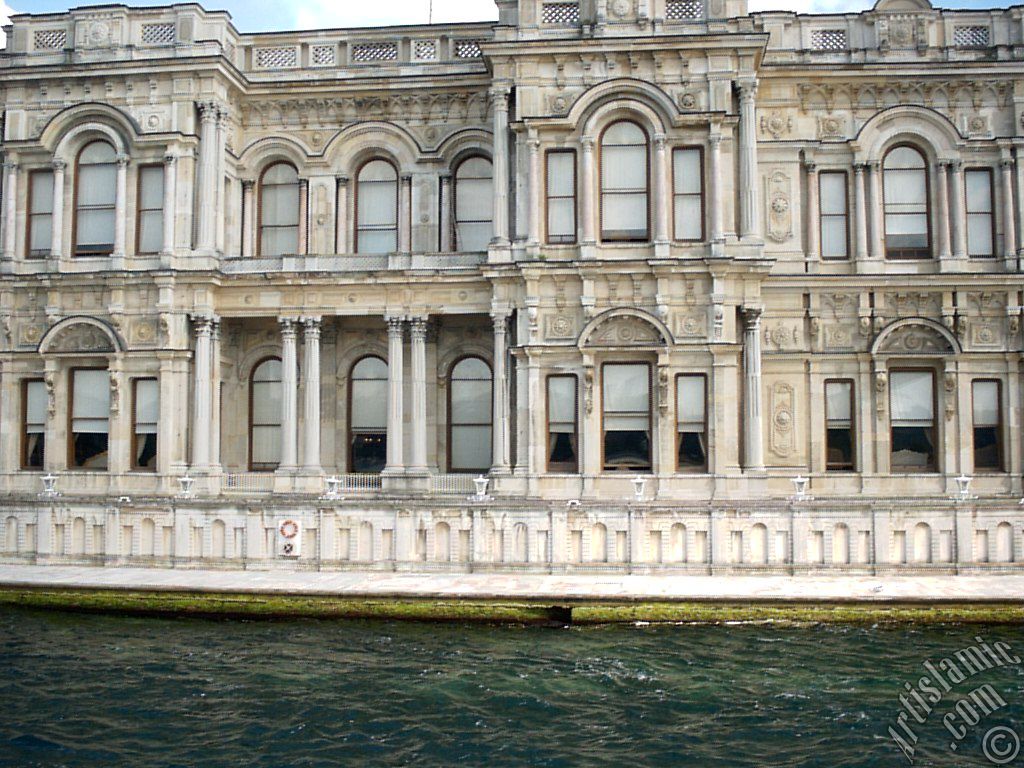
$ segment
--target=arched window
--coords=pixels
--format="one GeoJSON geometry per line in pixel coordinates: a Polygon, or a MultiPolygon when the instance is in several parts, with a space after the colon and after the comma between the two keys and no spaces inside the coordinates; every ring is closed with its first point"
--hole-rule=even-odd
{"type": "Polygon", "coordinates": [[[104,141],[95,141],[85,146],[78,155],[76,171],[76,184],[74,234],[74,252],[76,256],[99,256],[113,254],[115,235],[115,213],[117,186],[117,158],[114,146],[104,141]]]}
{"type": "Polygon", "coordinates": [[[385,468],[387,456],[387,411],[388,373],[387,364],[379,357],[364,357],[352,367],[349,412],[350,471],[356,473],[379,473],[385,468]]]}
{"type": "Polygon", "coordinates": [[[492,165],[488,159],[481,157],[472,157],[460,163],[455,174],[455,199],[456,251],[479,252],[486,251],[493,236],[493,196],[492,165]]]}
{"type": "Polygon", "coordinates": [[[280,463],[281,443],[282,395],[282,364],[280,358],[267,358],[254,367],[251,378],[250,393],[250,470],[255,471],[274,471],[280,463]]]}
{"type": "Polygon", "coordinates": [[[368,162],[360,169],[357,179],[356,206],[356,252],[362,254],[387,254],[396,252],[398,248],[398,181],[396,169],[387,161],[378,159],[368,162]]]}
{"type": "Polygon", "coordinates": [[[490,366],[480,358],[470,357],[461,360],[453,367],[450,375],[449,398],[449,466],[451,472],[487,472],[491,466],[492,448],[492,378],[490,366]]]}
{"type": "Polygon", "coordinates": [[[893,148],[886,156],[883,163],[885,237],[887,257],[891,259],[924,259],[931,257],[931,246],[929,220],[929,184],[927,164],[924,156],[915,148],[904,145],[893,148]]]}
{"type": "Polygon", "coordinates": [[[607,128],[601,139],[601,236],[604,241],[646,241],[649,236],[649,204],[648,141],[646,133],[637,125],[631,122],[620,121],[607,128]]]}
{"type": "Polygon", "coordinates": [[[259,213],[259,252],[261,256],[273,257],[297,253],[299,236],[299,180],[297,170],[291,164],[282,162],[269,166],[262,175],[260,182],[259,213]]]}

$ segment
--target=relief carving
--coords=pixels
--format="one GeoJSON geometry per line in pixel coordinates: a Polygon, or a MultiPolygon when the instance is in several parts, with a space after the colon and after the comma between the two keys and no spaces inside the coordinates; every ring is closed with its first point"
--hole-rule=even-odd
{"type": "Polygon", "coordinates": [[[574,319],[567,315],[560,314],[545,317],[545,337],[550,340],[567,340],[574,339],[577,334],[574,319]]]}
{"type": "Polygon", "coordinates": [[[585,346],[589,347],[602,346],[636,346],[663,345],[664,341],[657,329],[649,323],[634,317],[614,317],[605,321],[592,333],[585,346]]]}
{"type": "Polygon", "coordinates": [[[784,383],[775,383],[771,391],[771,428],[769,445],[770,451],[775,455],[783,458],[791,456],[795,448],[794,414],[795,410],[795,391],[791,385],[784,383]]]}
{"type": "Polygon", "coordinates": [[[791,178],[782,171],[776,171],[767,179],[768,191],[767,199],[768,211],[768,227],[767,236],[774,242],[781,243],[790,240],[793,236],[791,193],[791,178]]]}
{"type": "Polygon", "coordinates": [[[878,351],[882,353],[927,354],[954,354],[955,351],[949,340],[933,329],[923,325],[908,325],[893,331],[881,344],[878,351]]]}
{"type": "Polygon", "coordinates": [[[107,354],[114,353],[116,350],[109,336],[97,327],[90,324],[81,323],[70,325],[60,330],[50,339],[46,349],[46,353],[69,354],[94,353],[107,354]]]}

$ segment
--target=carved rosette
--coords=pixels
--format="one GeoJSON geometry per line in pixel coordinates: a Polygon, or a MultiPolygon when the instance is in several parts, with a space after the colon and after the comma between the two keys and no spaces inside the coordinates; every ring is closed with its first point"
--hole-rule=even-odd
{"type": "Polygon", "coordinates": [[[780,382],[774,384],[771,390],[771,427],[769,443],[769,449],[774,455],[784,458],[791,456],[795,448],[795,390],[790,384],[780,382]]]}

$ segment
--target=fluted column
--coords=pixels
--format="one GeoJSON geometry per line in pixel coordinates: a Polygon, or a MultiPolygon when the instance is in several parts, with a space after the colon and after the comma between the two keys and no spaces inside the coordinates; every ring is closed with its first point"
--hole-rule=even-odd
{"type": "Polygon", "coordinates": [[[950,220],[953,258],[962,259],[967,258],[966,220],[966,194],[963,171],[963,164],[959,161],[953,161],[948,164],[950,191],[950,220]]]}
{"type": "MultiPolygon", "coordinates": [[[[1017,195],[1016,206],[1018,230],[1019,235],[1017,244],[1018,248],[1018,259],[1024,258],[1024,147],[1017,146],[1015,152],[1015,166],[1018,196],[1017,195]]],[[[1019,262],[1019,269],[1024,267],[1024,262],[1019,262]]]]}
{"type": "Polygon", "coordinates": [[[242,182],[243,194],[243,220],[242,243],[242,257],[250,258],[254,256],[255,221],[255,215],[254,196],[255,180],[245,178],[242,182]]]}
{"type": "Polygon", "coordinates": [[[226,233],[226,202],[225,198],[226,154],[227,136],[229,129],[229,109],[219,104],[217,118],[216,162],[214,178],[215,224],[215,249],[219,252],[223,253],[225,249],[226,233]]]}
{"type": "Polygon", "coordinates": [[[492,436],[493,440],[492,457],[492,471],[496,473],[505,473],[509,471],[507,386],[506,362],[507,354],[507,327],[508,315],[504,313],[493,313],[492,317],[494,329],[494,364],[492,436]]]}
{"type": "Polygon", "coordinates": [[[348,196],[349,178],[345,176],[337,176],[336,181],[337,198],[336,205],[336,253],[341,254],[348,253],[348,196]]]}
{"type": "Polygon", "coordinates": [[[816,164],[812,162],[805,163],[807,184],[806,241],[806,257],[808,261],[818,261],[821,257],[820,234],[820,213],[819,190],[819,179],[816,164]]]}
{"type": "Polygon", "coordinates": [[[296,321],[291,318],[280,318],[282,345],[282,374],[281,378],[282,394],[282,409],[281,432],[282,439],[280,467],[281,471],[290,472],[295,470],[297,466],[297,408],[298,404],[297,359],[297,332],[296,321]]]}
{"type": "Polygon", "coordinates": [[[309,230],[308,199],[309,200],[309,180],[302,177],[299,182],[298,236],[297,255],[306,255],[308,252],[309,230]]]}
{"type": "Polygon", "coordinates": [[[163,255],[172,255],[175,249],[176,216],[177,164],[177,156],[168,153],[164,158],[163,216],[162,251],[163,255]]]}
{"type": "Polygon", "coordinates": [[[509,174],[508,125],[508,107],[509,91],[507,87],[492,88],[490,93],[493,109],[493,145],[492,166],[494,201],[493,215],[494,245],[505,246],[509,244],[508,199],[509,174]]]}
{"type": "Polygon", "coordinates": [[[439,230],[439,248],[442,253],[452,252],[452,229],[453,225],[452,208],[452,178],[450,174],[445,174],[440,177],[440,192],[441,198],[439,230]]]}
{"type": "Polygon", "coordinates": [[[940,260],[948,260],[952,254],[950,246],[950,215],[948,179],[948,163],[944,161],[936,164],[936,172],[938,212],[938,220],[936,229],[938,253],[940,260]]]}
{"type": "Polygon", "coordinates": [[[56,260],[62,256],[63,246],[62,238],[63,234],[64,196],[66,162],[60,159],[55,159],[52,165],[53,170],[52,223],[50,256],[56,260]]]}
{"type": "Polygon", "coordinates": [[[3,191],[4,210],[3,255],[4,259],[10,260],[14,259],[16,249],[18,180],[18,164],[7,160],[4,164],[5,179],[3,191]]]}
{"type": "Polygon", "coordinates": [[[596,245],[597,212],[595,182],[595,159],[594,155],[595,141],[592,137],[586,136],[581,139],[582,152],[581,165],[581,180],[579,192],[581,201],[582,221],[582,245],[596,245]]]}
{"type": "Polygon", "coordinates": [[[403,452],[404,434],[403,428],[404,414],[403,402],[404,382],[404,319],[400,317],[390,317],[386,318],[388,328],[388,392],[387,415],[387,464],[384,472],[391,474],[400,474],[404,472],[404,456],[403,452]]]}
{"type": "Polygon", "coordinates": [[[411,363],[412,391],[411,410],[412,438],[410,472],[424,475],[427,471],[427,431],[426,352],[427,318],[414,318],[411,322],[411,363]]]}
{"type": "Polygon", "coordinates": [[[211,351],[210,396],[211,403],[210,436],[210,461],[211,469],[219,469],[221,448],[221,318],[214,316],[211,326],[211,351]]]}
{"type": "Polygon", "coordinates": [[[197,250],[210,254],[215,250],[216,234],[216,176],[218,165],[218,105],[214,102],[203,102],[198,104],[200,119],[200,139],[198,173],[198,203],[197,250]]]}
{"type": "Polygon", "coordinates": [[[666,247],[670,241],[669,222],[669,210],[671,199],[669,187],[667,140],[663,134],[657,134],[654,139],[654,186],[655,190],[654,209],[654,233],[655,243],[666,247]]]}
{"type": "Polygon", "coordinates": [[[527,141],[528,153],[528,210],[527,214],[528,230],[528,247],[536,249],[540,245],[541,178],[540,141],[536,133],[532,131],[527,141]]]}
{"type": "Polygon", "coordinates": [[[307,317],[303,319],[304,333],[304,354],[303,369],[304,383],[303,414],[304,418],[303,467],[306,472],[316,474],[321,472],[320,440],[321,436],[321,368],[320,359],[321,319],[317,317],[307,317]]]}
{"type": "Polygon", "coordinates": [[[1005,158],[1000,162],[1002,180],[1003,224],[1004,240],[1003,254],[1009,269],[1016,269],[1016,233],[1012,159],[1005,158]]]}
{"type": "Polygon", "coordinates": [[[740,220],[740,237],[745,238],[759,238],[761,230],[759,199],[759,181],[757,177],[758,160],[756,130],[756,105],[757,81],[751,80],[738,82],[740,109],[739,131],[740,135],[740,170],[739,174],[741,215],[740,220]]]}
{"type": "Polygon", "coordinates": [[[711,239],[712,243],[720,243],[724,241],[723,208],[721,176],[721,147],[722,137],[718,133],[714,133],[709,136],[709,197],[711,239]]]}
{"type": "Polygon", "coordinates": [[[118,155],[117,160],[115,208],[115,224],[113,258],[123,258],[126,254],[127,201],[127,171],[129,160],[127,155],[118,155]]]}
{"type": "Polygon", "coordinates": [[[412,176],[403,174],[400,178],[399,201],[399,220],[398,225],[399,253],[407,254],[411,252],[411,186],[412,176]]]}
{"type": "Polygon", "coordinates": [[[744,419],[745,459],[744,468],[749,471],[760,471],[764,470],[762,412],[762,390],[760,325],[763,309],[756,307],[746,307],[741,310],[744,328],[744,419]]]}
{"type": "Polygon", "coordinates": [[[214,321],[208,316],[195,316],[193,320],[195,337],[194,372],[192,443],[192,466],[196,471],[203,472],[208,471],[210,462],[210,426],[212,409],[211,405],[211,390],[212,326],[214,321]]]}
{"type": "Polygon", "coordinates": [[[885,255],[884,210],[884,203],[882,187],[882,170],[880,162],[874,162],[867,165],[866,169],[869,173],[870,194],[865,202],[867,209],[866,217],[871,229],[869,254],[871,258],[884,259],[885,255]]]}
{"type": "Polygon", "coordinates": [[[865,173],[867,166],[863,164],[856,164],[854,168],[855,172],[855,216],[856,258],[859,262],[868,258],[868,251],[867,206],[865,184],[865,173]]]}

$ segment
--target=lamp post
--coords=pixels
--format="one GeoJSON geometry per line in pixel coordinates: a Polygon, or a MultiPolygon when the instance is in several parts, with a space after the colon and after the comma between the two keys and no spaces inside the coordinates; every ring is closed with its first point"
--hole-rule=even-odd
{"type": "Polygon", "coordinates": [[[40,495],[45,498],[56,498],[60,496],[60,494],[56,489],[57,476],[50,473],[41,478],[43,485],[43,490],[40,495]]]}
{"type": "Polygon", "coordinates": [[[487,492],[490,481],[490,479],[482,475],[474,479],[473,481],[476,491],[474,496],[470,497],[470,500],[479,503],[483,503],[491,500],[491,497],[487,495],[487,492]]]}
{"type": "Polygon", "coordinates": [[[973,478],[962,473],[959,477],[955,478],[958,493],[954,500],[964,502],[977,497],[971,495],[970,491],[973,478]]]}
{"type": "Polygon", "coordinates": [[[326,490],[321,499],[328,500],[340,500],[340,494],[341,480],[338,476],[335,475],[328,477],[325,479],[326,490]]]}
{"type": "Polygon", "coordinates": [[[179,497],[184,498],[193,498],[193,487],[196,480],[187,474],[178,478],[180,489],[179,497]]]}
{"type": "Polygon", "coordinates": [[[802,475],[799,475],[791,480],[795,491],[794,496],[790,498],[795,502],[803,502],[813,500],[813,497],[807,493],[810,480],[802,475]]]}
{"type": "Polygon", "coordinates": [[[643,501],[645,495],[647,480],[640,476],[635,476],[631,482],[632,482],[634,489],[634,500],[639,503],[643,501]]]}

